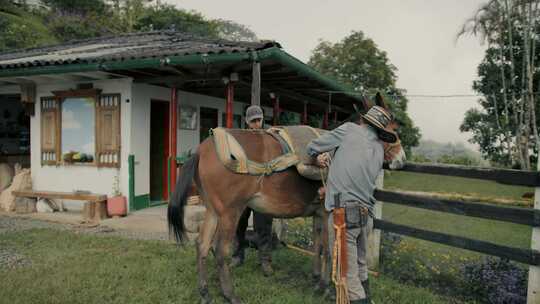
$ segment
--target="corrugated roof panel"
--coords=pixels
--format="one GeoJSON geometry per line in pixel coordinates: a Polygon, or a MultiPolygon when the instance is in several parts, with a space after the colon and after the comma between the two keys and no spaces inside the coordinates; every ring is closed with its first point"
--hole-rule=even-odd
{"type": "Polygon", "coordinates": [[[280,47],[278,43],[270,41],[252,42],[237,42],[197,37],[184,33],[167,31],[165,32],[149,32],[126,34],[113,37],[107,37],[76,41],[58,45],[39,48],[19,50],[0,54],[0,69],[8,69],[22,67],[44,65],[60,65],[89,62],[103,62],[117,60],[148,58],[156,58],[177,55],[223,53],[243,52],[275,46],[280,47]]]}

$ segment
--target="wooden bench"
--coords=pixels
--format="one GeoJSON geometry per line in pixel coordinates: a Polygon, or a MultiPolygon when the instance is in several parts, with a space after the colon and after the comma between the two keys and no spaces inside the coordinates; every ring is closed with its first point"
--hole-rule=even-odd
{"type": "Polygon", "coordinates": [[[27,197],[39,199],[39,198],[54,199],[63,199],[72,200],[85,201],[83,211],[83,220],[92,221],[98,221],[107,217],[107,209],[106,207],[107,195],[95,194],[84,192],[57,192],[49,191],[27,190],[22,191],[12,191],[12,195],[16,197],[27,197]]]}

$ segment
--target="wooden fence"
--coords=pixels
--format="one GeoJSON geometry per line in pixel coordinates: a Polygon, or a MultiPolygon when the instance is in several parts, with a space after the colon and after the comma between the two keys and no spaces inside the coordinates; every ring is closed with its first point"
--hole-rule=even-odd
{"type": "Polygon", "coordinates": [[[407,236],[469,250],[520,262],[529,265],[529,276],[527,304],[540,304],[540,173],[527,171],[444,165],[440,165],[407,163],[402,170],[410,172],[444,175],[495,181],[499,183],[535,187],[535,200],[533,209],[492,205],[481,203],[475,203],[456,200],[439,199],[427,196],[407,194],[393,191],[377,190],[375,196],[378,201],[393,203],[410,207],[419,208],[460,215],[514,223],[531,226],[533,230],[532,234],[531,249],[516,248],[473,239],[420,229],[390,222],[380,219],[375,219],[374,228],[407,236]]]}

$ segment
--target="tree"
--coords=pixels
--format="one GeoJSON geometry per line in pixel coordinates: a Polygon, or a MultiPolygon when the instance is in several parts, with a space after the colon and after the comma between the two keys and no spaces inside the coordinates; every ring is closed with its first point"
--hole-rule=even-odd
{"type": "MultiPolygon", "coordinates": [[[[489,129],[489,134],[478,135],[488,129],[479,127],[476,131],[474,122],[467,118],[461,129],[476,132],[478,136],[473,137],[472,140],[481,140],[485,144],[490,135],[493,142],[486,146],[499,146],[496,150],[488,148],[483,153],[507,152],[508,157],[503,158],[499,155],[485,155],[491,159],[505,160],[503,166],[517,163],[521,169],[530,169],[531,159],[530,155],[533,150],[537,151],[539,145],[535,105],[536,95],[534,94],[536,73],[534,67],[537,57],[535,50],[538,42],[535,33],[539,33],[538,6],[539,0],[490,0],[477,11],[474,16],[465,23],[459,35],[470,33],[479,37],[488,44],[488,49],[484,60],[478,68],[480,79],[473,84],[473,88],[485,96],[480,102],[485,111],[482,115],[488,115],[481,121],[477,122],[478,126],[490,119],[494,127],[489,129]]],[[[478,113],[470,112],[469,115],[477,115],[478,113]]]]}
{"type": "Polygon", "coordinates": [[[218,36],[223,39],[235,41],[242,41],[255,42],[259,40],[254,32],[250,28],[246,26],[230,20],[219,19],[214,21],[217,25],[218,36]]]}
{"type": "Polygon", "coordinates": [[[37,16],[28,12],[28,7],[23,5],[15,5],[12,1],[0,0],[0,52],[6,51],[12,49],[40,46],[49,43],[53,43],[57,41],[55,37],[43,23],[43,19],[39,16],[37,16]]]}
{"type": "Polygon", "coordinates": [[[145,13],[135,24],[135,29],[140,31],[157,30],[174,30],[191,33],[198,36],[218,38],[218,33],[217,24],[207,19],[199,13],[192,11],[187,11],[179,9],[172,5],[166,4],[161,4],[149,8],[145,13]]]}
{"type": "Polygon", "coordinates": [[[418,144],[421,132],[414,125],[407,113],[407,100],[402,90],[395,87],[397,69],[389,61],[384,51],[380,50],[372,39],[366,37],[360,30],[352,33],[336,44],[322,40],[312,53],[309,64],[324,74],[350,86],[353,91],[371,96],[380,90],[400,124],[399,134],[406,152],[410,156],[410,149],[418,144]]]}
{"type": "Polygon", "coordinates": [[[67,41],[97,37],[114,34],[122,32],[121,24],[116,20],[111,7],[103,0],[43,0],[43,4],[47,6],[49,10],[43,13],[45,24],[56,37],[61,41],[67,41]]]}
{"type": "Polygon", "coordinates": [[[340,42],[334,44],[326,41],[321,41],[317,47],[313,50],[309,63],[314,68],[339,81],[351,85],[355,91],[362,91],[369,88],[376,88],[383,89],[394,86],[396,77],[395,73],[396,69],[389,61],[384,51],[379,50],[373,39],[366,38],[362,31],[352,32],[340,42]]]}

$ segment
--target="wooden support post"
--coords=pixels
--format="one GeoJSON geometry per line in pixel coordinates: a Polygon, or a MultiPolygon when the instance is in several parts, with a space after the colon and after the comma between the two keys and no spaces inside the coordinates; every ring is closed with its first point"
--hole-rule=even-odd
{"type": "Polygon", "coordinates": [[[304,102],[303,112],[302,119],[302,124],[307,125],[308,123],[308,119],[307,106],[307,102],[304,102]]]}
{"type": "Polygon", "coordinates": [[[260,106],[260,102],[261,82],[261,70],[260,63],[256,61],[254,61],[252,65],[252,76],[251,97],[251,104],[260,106]]]}
{"type": "Polygon", "coordinates": [[[334,111],[334,115],[333,122],[335,124],[337,124],[338,120],[338,112],[336,111],[334,111]]]}
{"type": "Polygon", "coordinates": [[[275,126],[279,125],[280,107],[279,102],[279,98],[280,97],[276,96],[272,99],[273,105],[273,125],[275,126]]]}
{"type": "Polygon", "coordinates": [[[323,118],[323,122],[322,127],[324,129],[328,129],[329,125],[328,126],[329,122],[329,115],[328,110],[325,110],[323,118]]]}
{"type": "Polygon", "coordinates": [[[170,127],[169,150],[169,156],[172,160],[169,167],[171,188],[170,189],[170,193],[173,193],[175,189],[177,176],[176,160],[177,154],[177,121],[178,109],[177,94],[177,90],[174,86],[172,89],[171,87],[170,113],[169,117],[170,117],[170,127]]]}
{"type": "Polygon", "coordinates": [[[233,110],[234,90],[234,86],[233,82],[229,81],[227,85],[226,92],[226,128],[233,128],[233,110]]]}
{"type": "MultiPolygon", "coordinates": [[[[367,256],[368,268],[372,270],[378,269],[379,266],[380,256],[381,230],[377,229],[373,229],[368,239],[368,247],[367,256]]],[[[377,201],[375,205],[374,214],[376,219],[382,219],[382,212],[383,204],[381,201],[377,201]]],[[[381,170],[378,176],[376,181],[376,185],[377,189],[383,189],[384,181],[384,170],[381,170]]]]}
{"type": "MultiPolygon", "coordinates": [[[[529,266],[528,291],[527,300],[527,304],[540,304],[540,265],[532,266],[529,266]]],[[[532,228],[531,250],[535,250],[540,251],[540,227],[537,226],[532,228]]],[[[537,186],[535,189],[535,194],[534,209],[540,210],[540,187],[537,186]]],[[[540,171],[540,157],[537,162],[537,171],[540,171]]]]}

